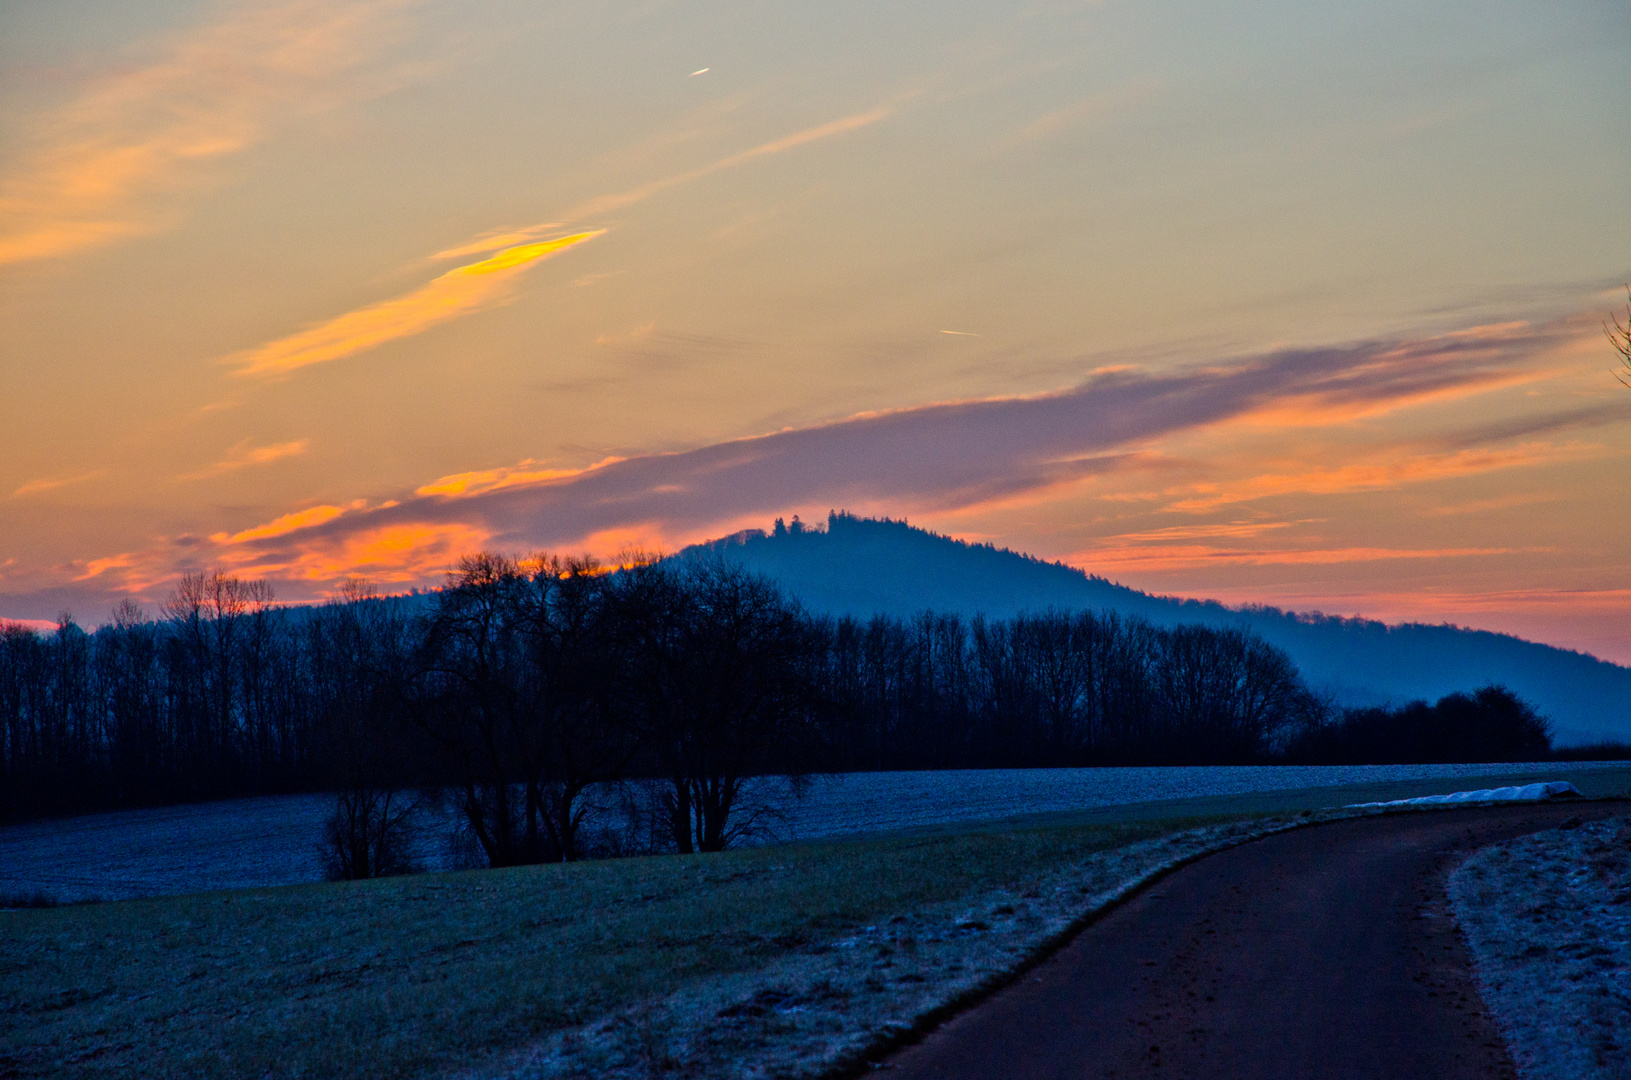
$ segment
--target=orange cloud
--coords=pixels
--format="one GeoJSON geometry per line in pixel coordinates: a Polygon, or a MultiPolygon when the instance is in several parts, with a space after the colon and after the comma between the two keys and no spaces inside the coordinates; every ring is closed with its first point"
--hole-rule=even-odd
{"type": "Polygon", "coordinates": [[[1528,492],[1499,497],[1433,507],[1423,511],[1424,516],[1437,517],[1490,512],[1530,505],[1560,501],[1565,495],[1557,492],[1528,492]]]}
{"type": "Polygon", "coordinates": [[[1263,408],[1232,419],[1231,424],[1244,427],[1283,428],[1327,426],[1384,415],[1403,409],[1433,402],[1450,400],[1541,381],[1556,373],[1544,370],[1493,371],[1474,376],[1464,376],[1452,385],[1435,386],[1382,399],[1339,399],[1320,394],[1282,398],[1263,408]]]}
{"type": "Polygon", "coordinates": [[[191,480],[204,479],[254,466],[266,464],[285,458],[305,453],[310,440],[297,440],[259,447],[251,447],[245,442],[239,443],[226,458],[200,471],[182,475],[180,479],[191,480]]]}
{"type": "Polygon", "coordinates": [[[1171,540],[1209,538],[1239,538],[1254,537],[1268,531],[1290,527],[1293,522],[1231,522],[1202,525],[1178,526],[1117,535],[1113,539],[1134,543],[1162,542],[1171,540]]]}
{"type": "Polygon", "coordinates": [[[1398,549],[1367,547],[1291,550],[1241,550],[1202,545],[1134,546],[1094,549],[1069,556],[1065,562],[1091,572],[1107,570],[1167,570],[1227,566],[1324,565],[1404,559],[1435,559],[1527,553],[1550,549],[1493,547],[1487,548],[1398,549]]]}
{"type": "Polygon", "coordinates": [[[17,498],[39,493],[91,480],[106,475],[107,470],[103,469],[65,477],[47,477],[26,483],[13,490],[12,497],[17,498]]]}
{"type": "Polygon", "coordinates": [[[1289,494],[1336,494],[1383,489],[1512,468],[1588,459],[1601,453],[1600,449],[1575,445],[1527,444],[1504,450],[1473,449],[1443,454],[1417,454],[1393,461],[1352,464],[1335,468],[1253,476],[1234,484],[1197,485],[1190,489],[1204,493],[1169,504],[1165,509],[1177,512],[1205,512],[1224,505],[1289,494]]]}
{"type": "Polygon", "coordinates": [[[108,77],[66,108],[43,120],[19,163],[0,182],[0,264],[59,256],[159,229],[166,218],[153,202],[198,175],[201,162],[239,152],[259,141],[284,116],[331,104],[366,88],[366,79],[336,79],[357,67],[384,38],[379,16],[404,4],[397,0],[344,3],[297,0],[269,8],[243,11],[183,38],[162,61],[108,77]]]}
{"type": "Polygon", "coordinates": [[[89,561],[84,564],[86,572],[74,578],[75,581],[83,581],[98,577],[110,570],[130,568],[137,564],[139,556],[135,553],[122,553],[118,555],[89,561]]]}
{"type": "Polygon", "coordinates": [[[340,516],[350,510],[359,509],[366,503],[359,499],[348,507],[321,505],[283,515],[268,523],[231,534],[220,532],[210,535],[211,542],[224,545],[238,544],[255,540],[268,539],[323,524],[340,516]]]}
{"type": "Polygon", "coordinates": [[[335,360],[422,332],[436,325],[504,300],[515,277],[529,267],[564,250],[604,234],[603,229],[507,248],[484,260],[450,270],[414,292],[341,315],[300,332],[226,358],[223,362],[238,367],[239,375],[280,375],[308,365],[335,360]]]}
{"type": "Polygon", "coordinates": [[[1631,588],[1609,589],[1590,589],[1532,588],[1513,590],[1495,590],[1479,592],[1450,592],[1412,593],[1395,596],[1388,594],[1373,594],[1373,599],[1383,602],[1395,600],[1412,603],[1421,608],[1447,611],[1476,610],[1498,611],[1511,610],[1556,612],[1566,614],[1587,612],[1614,613],[1631,609],[1631,588]]]}
{"type": "Polygon", "coordinates": [[[264,557],[243,571],[318,582],[335,581],[351,576],[364,577],[381,584],[417,583],[441,574],[455,566],[461,556],[484,548],[491,536],[486,530],[462,523],[419,524],[412,523],[383,526],[342,537],[331,543],[313,544],[297,550],[287,559],[264,557]]]}

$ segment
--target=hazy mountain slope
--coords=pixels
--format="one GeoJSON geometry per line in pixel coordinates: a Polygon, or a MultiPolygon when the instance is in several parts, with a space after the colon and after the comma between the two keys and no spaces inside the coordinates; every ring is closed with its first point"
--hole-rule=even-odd
{"type": "Polygon", "coordinates": [[[1184,622],[1246,626],[1288,651],[1313,687],[1334,692],[1346,705],[1427,698],[1501,681],[1553,717],[1559,743],[1578,743],[1610,738],[1631,740],[1631,669],[1578,653],[1499,634],[1451,627],[1300,616],[1268,608],[1232,609],[1218,603],[1152,596],[1067,567],[984,545],[969,545],[896,522],[832,515],[825,531],[782,532],[772,535],[751,531],[688,549],[685,555],[719,554],[776,579],[814,611],[866,617],[878,612],[906,616],[928,609],[1001,617],[1048,609],[1107,609],[1165,624],[1184,622]]]}

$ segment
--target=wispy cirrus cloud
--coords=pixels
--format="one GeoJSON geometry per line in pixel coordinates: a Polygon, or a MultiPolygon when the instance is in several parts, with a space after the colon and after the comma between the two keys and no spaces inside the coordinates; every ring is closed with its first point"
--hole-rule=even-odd
{"type": "Polygon", "coordinates": [[[378,91],[355,71],[390,39],[388,15],[411,5],[408,0],[296,1],[267,7],[238,9],[223,20],[180,36],[158,60],[105,77],[61,110],[40,119],[12,169],[0,178],[0,264],[61,256],[159,229],[170,219],[166,200],[201,177],[203,164],[252,147],[288,118],[378,91]]]}
{"type": "Polygon", "coordinates": [[[1486,547],[1461,547],[1414,549],[1355,546],[1330,548],[1246,549],[1201,545],[1135,545],[1122,547],[1110,546],[1090,548],[1067,556],[1064,561],[1073,565],[1090,566],[1097,572],[1164,571],[1197,568],[1219,569],[1234,566],[1332,565],[1397,560],[1435,560],[1531,553],[1549,550],[1540,548],[1486,547]]]}
{"type": "Polygon", "coordinates": [[[111,556],[87,561],[83,565],[83,572],[74,578],[75,582],[91,580],[111,571],[132,569],[142,562],[153,562],[151,554],[135,552],[126,552],[111,556]]]}
{"type": "Polygon", "coordinates": [[[1444,517],[1501,511],[1520,507],[1561,501],[1565,496],[1559,492],[1523,492],[1514,494],[1435,506],[1421,511],[1427,517],[1444,517]]]}
{"type": "Polygon", "coordinates": [[[1169,503],[1166,509],[1176,512],[1205,512],[1229,505],[1286,495],[1336,495],[1393,488],[1404,485],[1462,477],[1506,469],[1588,459],[1602,454],[1601,448],[1578,444],[1527,443],[1515,447],[1466,449],[1452,452],[1424,452],[1420,446],[1390,447],[1368,460],[1331,467],[1319,467],[1253,475],[1216,484],[1203,485],[1202,493],[1169,503]]]}
{"type": "Polygon", "coordinates": [[[1201,525],[1176,526],[1119,534],[1106,539],[1128,543],[1151,543],[1208,538],[1253,538],[1274,531],[1292,527],[1293,521],[1236,521],[1201,525]]]}
{"type": "Polygon", "coordinates": [[[558,222],[548,222],[516,229],[502,229],[490,230],[467,242],[433,254],[432,259],[441,260],[466,257],[537,242],[550,232],[561,229],[564,225],[558,222]]]}
{"type": "Polygon", "coordinates": [[[306,366],[341,359],[405,337],[416,335],[451,319],[503,302],[509,296],[514,280],[532,266],[567,249],[605,234],[601,229],[506,248],[485,259],[452,269],[411,293],[355,310],[267,344],[226,357],[222,362],[236,368],[239,376],[279,376],[306,366]]]}
{"type": "Polygon", "coordinates": [[[268,464],[286,458],[304,454],[309,446],[309,440],[303,439],[255,447],[250,445],[247,440],[235,445],[226,457],[202,470],[182,475],[177,479],[188,480],[198,480],[211,478],[255,466],[268,464]]]}
{"type": "Polygon", "coordinates": [[[282,515],[270,522],[234,533],[219,532],[209,536],[212,542],[225,546],[276,537],[329,522],[350,510],[359,509],[366,505],[366,501],[360,500],[347,507],[320,505],[282,515]]]}
{"type": "Polygon", "coordinates": [[[566,215],[568,221],[601,216],[640,203],[665,190],[695,181],[736,167],[757,159],[778,154],[875,124],[890,117],[898,107],[894,104],[886,104],[873,109],[795,132],[719,159],[703,166],[646,183],[622,192],[597,196],[577,206],[566,215]]]}
{"type": "Polygon", "coordinates": [[[1119,113],[1146,103],[1162,89],[1162,83],[1152,80],[1141,80],[1087,97],[1037,117],[1021,130],[1014,141],[1028,143],[1055,137],[1092,120],[1119,113]]]}
{"type": "Polygon", "coordinates": [[[12,498],[21,498],[93,480],[107,475],[107,469],[100,469],[64,476],[43,477],[23,484],[12,491],[12,498]]]}

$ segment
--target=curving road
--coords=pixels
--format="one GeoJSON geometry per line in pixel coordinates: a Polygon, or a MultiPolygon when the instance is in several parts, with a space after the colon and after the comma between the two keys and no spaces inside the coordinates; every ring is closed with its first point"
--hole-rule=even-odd
{"type": "Polygon", "coordinates": [[[1474,849],[1579,817],[1588,819],[1626,812],[1625,803],[1576,803],[1410,813],[1346,821],[1273,836],[1204,859],[1172,874],[1089,927],[1067,946],[1006,989],[881,1063],[896,1080],[1063,1080],[1067,1078],[1284,1078],[1290,1080],[1413,1078],[1485,1080],[1517,1075],[1474,984],[1466,950],[1448,912],[1444,874],[1474,849]]]}

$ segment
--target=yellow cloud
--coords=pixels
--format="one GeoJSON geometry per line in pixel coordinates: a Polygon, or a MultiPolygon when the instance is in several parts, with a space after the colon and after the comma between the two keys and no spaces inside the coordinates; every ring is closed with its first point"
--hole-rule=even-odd
{"type": "Polygon", "coordinates": [[[506,295],[512,279],[530,266],[561,251],[604,234],[601,229],[505,249],[486,259],[450,270],[411,293],[341,315],[300,332],[226,358],[223,362],[237,366],[241,375],[273,375],[349,356],[397,339],[415,335],[438,324],[498,302],[506,295]]]}
{"type": "Polygon", "coordinates": [[[438,496],[455,497],[476,495],[507,488],[579,476],[622,460],[617,457],[609,457],[582,469],[559,469],[539,468],[540,463],[529,458],[513,466],[453,474],[439,478],[416,489],[415,496],[438,496]]]}
{"type": "Polygon", "coordinates": [[[431,257],[438,260],[464,257],[533,242],[548,232],[562,227],[561,223],[540,223],[518,230],[492,230],[464,244],[437,253],[431,257]]]}
{"type": "Polygon", "coordinates": [[[158,229],[166,219],[155,200],[197,176],[201,162],[235,153],[258,142],[281,117],[357,96],[366,80],[335,78],[352,70],[386,37],[379,26],[381,13],[404,5],[402,0],[338,3],[327,0],[299,0],[264,9],[245,11],[184,37],[158,62],[107,77],[72,104],[43,120],[15,166],[0,181],[0,264],[59,256],[158,229]]]}

